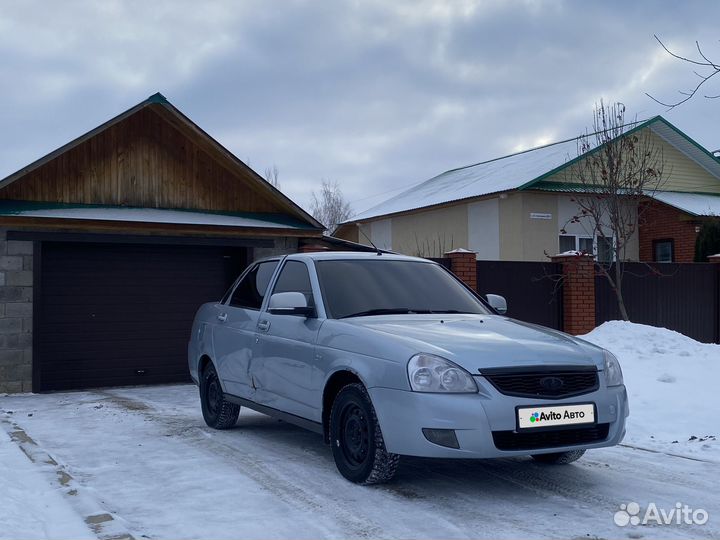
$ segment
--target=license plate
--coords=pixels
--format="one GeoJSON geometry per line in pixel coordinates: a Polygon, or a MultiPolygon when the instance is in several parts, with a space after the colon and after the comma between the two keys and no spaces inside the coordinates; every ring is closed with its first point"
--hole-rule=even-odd
{"type": "Polygon", "coordinates": [[[536,428],[582,424],[590,424],[595,423],[595,407],[593,403],[581,404],[551,406],[529,407],[517,408],[518,425],[519,429],[536,428]]]}

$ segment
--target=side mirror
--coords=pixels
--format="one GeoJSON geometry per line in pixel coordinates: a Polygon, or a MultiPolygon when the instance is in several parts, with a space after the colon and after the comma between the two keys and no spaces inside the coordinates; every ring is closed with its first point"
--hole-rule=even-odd
{"type": "Polygon", "coordinates": [[[314,313],[314,308],[307,305],[307,301],[304,295],[299,292],[283,292],[274,294],[270,297],[268,311],[273,314],[284,315],[296,315],[307,317],[314,313]]]}
{"type": "Polygon", "coordinates": [[[487,294],[486,297],[488,302],[492,308],[500,314],[503,315],[507,313],[507,303],[506,299],[502,296],[493,294],[487,294]]]}

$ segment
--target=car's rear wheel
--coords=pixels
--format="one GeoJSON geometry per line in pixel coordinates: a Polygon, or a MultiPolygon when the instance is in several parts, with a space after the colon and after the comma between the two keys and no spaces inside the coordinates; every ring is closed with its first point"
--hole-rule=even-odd
{"type": "Polygon", "coordinates": [[[200,383],[200,394],[202,411],[203,417],[207,425],[215,429],[227,429],[232,427],[236,424],[240,410],[240,406],[226,400],[216,371],[211,362],[203,371],[200,383]]]}
{"type": "Polygon", "coordinates": [[[535,460],[542,463],[555,464],[569,464],[581,458],[585,454],[586,450],[584,449],[575,450],[562,452],[531,455],[535,460]]]}
{"type": "Polygon", "coordinates": [[[366,389],[362,384],[354,383],[342,388],[333,402],[330,418],[330,438],[334,459],[339,472],[347,479],[353,482],[363,484],[374,484],[387,482],[394,476],[399,460],[399,455],[387,452],[376,414],[366,389]]]}

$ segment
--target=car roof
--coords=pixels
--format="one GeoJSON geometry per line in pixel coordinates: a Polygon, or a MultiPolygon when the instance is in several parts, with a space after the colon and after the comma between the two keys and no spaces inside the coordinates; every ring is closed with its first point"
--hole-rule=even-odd
{"type": "MultiPolygon", "coordinates": [[[[425,263],[436,264],[432,261],[427,259],[386,252],[379,253],[375,252],[336,251],[335,251],[328,251],[324,252],[296,253],[287,256],[294,260],[313,260],[317,261],[332,260],[391,260],[398,261],[421,262],[425,263]]],[[[270,257],[267,259],[278,259],[278,257],[270,257]]]]}

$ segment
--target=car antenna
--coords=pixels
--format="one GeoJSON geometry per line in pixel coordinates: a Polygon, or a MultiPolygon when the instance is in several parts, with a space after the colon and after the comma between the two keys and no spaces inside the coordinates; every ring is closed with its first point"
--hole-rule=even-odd
{"type": "Polygon", "coordinates": [[[360,233],[367,239],[370,244],[376,251],[378,256],[381,256],[383,253],[372,241],[362,229],[361,225],[358,222],[357,226],[360,233]]]}

